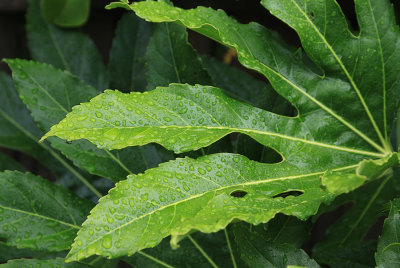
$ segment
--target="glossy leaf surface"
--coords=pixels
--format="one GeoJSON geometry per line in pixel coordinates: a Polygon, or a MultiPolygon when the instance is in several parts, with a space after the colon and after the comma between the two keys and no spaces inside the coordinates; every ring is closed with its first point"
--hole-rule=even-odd
{"type": "MultiPolygon", "coordinates": [[[[149,92],[124,94],[117,91],[108,91],[77,107],[44,137],[55,135],[68,140],[87,139],[102,148],[115,149],[155,142],[178,153],[194,150],[210,145],[230,133],[237,132],[247,135],[264,145],[272,148],[282,155],[282,162],[275,164],[261,164],[236,154],[215,154],[196,159],[185,158],[167,163],[121,182],[102,199],[85,222],[67,259],[78,260],[94,254],[114,257],[134,253],[139,250],[157,245],[164,237],[171,235],[173,247],[186,235],[195,230],[210,233],[222,229],[235,218],[255,224],[269,221],[276,213],[282,213],[303,219],[315,213],[321,203],[331,201],[336,195],[353,190],[366,180],[379,177],[398,164],[398,156],[392,153],[387,137],[399,103],[399,87],[395,76],[398,56],[394,46],[400,35],[394,20],[393,12],[387,1],[381,8],[373,8],[369,1],[356,1],[356,9],[360,18],[361,36],[357,38],[349,34],[345,18],[337,4],[332,1],[299,3],[295,1],[261,2],[271,11],[298,31],[305,50],[314,64],[324,72],[322,76],[294,55],[302,54],[290,48],[275,35],[256,23],[240,24],[222,12],[202,7],[190,10],[175,8],[166,1],[142,1],[128,5],[126,1],[115,5],[134,10],[140,17],[155,22],[178,22],[236,50],[242,64],[263,74],[270,82],[274,89],[296,107],[298,116],[290,117],[275,114],[227,97],[220,88],[197,85],[175,84],[149,92]],[[368,9],[373,18],[385,15],[385,21],[378,27],[375,20],[363,19],[368,9]],[[321,184],[321,178],[342,182],[348,180],[348,185],[321,184]],[[370,65],[379,67],[381,72],[370,72],[370,65]],[[329,21],[330,28],[321,33],[322,26],[329,21]],[[304,8],[309,6],[314,15],[305,13],[304,8]],[[343,41],[340,47],[334,36],[339,36],[343,41]],[[393,68],[389,70],[388,61],[393,61],[393,68]]],[[[353,214],[360,220],[365,213],[362,207],[361,215],[353,214]]]]}
{"type": "Polygon", "coordinates": [[[0,179],[2,187],[0,197],[0,235],[1,239],[6,241],[7,245],[36,250],[57,251],[63,251],[69,249],[75,235],[83,221],[93,205],[92,203],[73,195],[61,187],[53,184],[41,178],[28,173],[23,173],[15,171],[5,171],[0,174],[0,179]]]}
{"type": "Polygon", "coordinates": [[[397,267],[400,263],[399,249],[400,243],[399,235],[400,223],[400,216],[399,212],[400,206],[400,199],[394,199],[390,204],[390,208],[389,217],[385,220],[383,228],[382,234],[379,239],[377,251],[375,257],[377,267],[397,267]]]}

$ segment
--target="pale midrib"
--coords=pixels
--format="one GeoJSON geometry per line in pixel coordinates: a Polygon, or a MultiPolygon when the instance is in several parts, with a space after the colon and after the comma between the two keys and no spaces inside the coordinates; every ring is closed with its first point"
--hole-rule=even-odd
{"type": "Polygon", "coordinates": [[[292,0],[291,1],[296,7],[315,31],[322,41],[327,47],[334,57],[345,74],[350,83],[354,89],[361,102],[363,107],[373,126],[383,146],[386,148],[386,142],[382,135],[381,131],[377,125],[375,120],[370,111],[368,106],[365,101],[358,87],[355,83],[352,77],[343,63],[334,50],[324,37],[319,30],[297,3],[296,1],[292,0]]]}
{"type": "MultiPolygon", "coordinates": [[[[92,241],[87,245],[85,247],[92,245],[101,239],[105,236],[115,232],[143,218],[148,217],[155,213],[165,209],[172,206],[176,206],[180,204],[203,196],[211,192],[219,192],[230,188],[234,188],[253,185],[268,183],[276,181],[292,180],[307,177],[315,176],[319,175],[323,175],[326,171],[321,171],[319,172],[311,173],[294,176],[281,177],[277,178],[261,180],[257,181],[243,182],[237,184],[224,186],[216,189],[212,189],[196,195],[189,196],[188,198],[180,200],[176,202],[158,208],[140,216],[133,219],[119,226],[114,229],[109,231],[101,236],[92,241]]],[[[358,164],[352,165],[331,170],[334,171],[340,171],[344,170],[353,169],[359,166],[358,164]]],[[[77,253],[73,253],[72,256],[73,256],[77,253]]],[[[83,249],[79,249],[78,252],[82,250],[83,249]]]]}
{"type": "MultiPolygon", "coordinates": [[[[377,27],[377,23],[372,8],[370,0],[368,0],[368,6],[370,10],[372,19],[374,26],[378,43],[379,49],[380,58],[382,70],[382,75],[383,105],[383,112],[384,130],[384,134],[386,142],[388,140],[387,131],[387,119],[386,108],[387,110],[386,103],[386,79],[385,62],[383,56],[383,51],[381,42],[381,38],[379,34],[379,31],[377,27]]],[[[388,145],[387,143],[384,143],[385,148],[389,150],[388,145]]]]}
{"type": "Polygon", "coordinates": [[[68,226],[76,229],[80,229],[80,227],[76,225],[72,224],[62,221],[52,218],[38,214],[33,213],[26,211],[21,210],[0,205],[0,207],[6,210],[8,210],[31,216],[45,219],[51,221],[56,222],[60,224],[68,226]]]}
{"type": "MultiPolygon", "coordinates": [[[[258,62],[265,68],[272,72],[294,88],[295,89],[300,92],[308,98],[334,117],[347,127],[354,132],[368,143],[378,150],[384,154],[388,152],[383,148],[347,121],[329,108],[317,100],[298,86],[285,77],[268,66],[257,60],[256,61],[258,62]]],[[[238,36],[241,38],[244,44],[247,48],[248,53],[252,58],[256,59],[251,52],[250,48],[248,48],[246,40],[243,39],[240,34],[238,36]]],[[[232,45],[225,40],[222,44],[235,48],[238,52],[242,50],[236,46],[238,45],[232,45]]],[[[214,28],[221,34],[217,27],[213,25],[204,23],[203,25],[208,25],[214,28]]],[[[187,25],[185,21],[180,20],[186,27],[191,28],[195,28],[187,25]]],[[[357,90],[358,90],[357,86],[355,85],[353,80],[353,83],[357,90]]],[[[169,19],[169,21],[173,21],[173,19],[169,19]]],[[[136,10],[132,9],[134,12],[136,10]]],[[[341,66],[346,68],[343,65],[341,66]]],[[[347,70],[345,69],[347,73],[348,74],[347,70]]],[[[246,52],[243,53],[247,54],[246,52]]]]}
{"type": "Polygon", "coordinates": [[[169,27],[167,23],[165,23],[166,30],[168,39],[169,48],[173,65],[175,73],[176,73],[177,79],[179,83],[181,83],[181,79],[177,67],[175,59],[175,57],[172,45],[170,34],[169,27]]]}
{"type": "MultiPolygon", "coordinates": [[[[207,126],[192,126],[164,125],[159,126],[129,127],[122,127],[110,128],[113,129],[133,129],[144,128],[165,129],[169,128],[178,129],[195,129],[195,128],[211,130],[222,130],[231,132],[240,132],[246,134],[254,134],[270,136],[277,137],[284,139],[300,142],[316,146],[321,147],[357,154],[370,156],[379,158],[384,157],[384,154],[350,148],[334,145],[318,142],[303,139],[271,132],[251,129],[235,128],[229,127],[207,126]]],[[[66,131],[71,133],[75,132],[86,131],[103,130],[108,128],[92,128],[88,129],[84,128],[76,128],[76,129],[66,131]]],[[[56,137],[58,130],[53,133],[47,133],[51,135],[45,135],[42,139],[55,135],[56,137]]]]}

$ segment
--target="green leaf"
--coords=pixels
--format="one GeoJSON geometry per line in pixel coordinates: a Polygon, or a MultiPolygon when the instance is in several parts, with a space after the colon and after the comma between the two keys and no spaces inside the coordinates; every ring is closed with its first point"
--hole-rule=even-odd
{"type": "Polygon", "coordinates": [[[251,229],[263,234],[263,239],[271,242],[277,244],[290,244],[298,248],[299,248],[308,240],[312,225],[310,221],[302,221],[292,216],[286,216],[281,214],[277,214],[275,218],[270,221],[266,224],[255,226],[251,229]]]}
{"type": "Polygon", "coordinates": [[[375,256],[377,267],[397,267],[400,262],[399,250],[400,242],[399,236],[400,220],[400,199],[395,199],[390,202],[390,210],[388,218],[385,220],[382,232],[378,242],[378,247],[375,256]]]}
{"type": "Polygon", "coordinates": [[[152,28],[151,24],[139,19],[135,14],[131,13],[123,16],[119,22],[116,29],[116,35],[113,41],[110,56],[109,70],[111,77],[110,84],[111,88],[117,88],[126,92],[133,91],[144,91],[147,85],[144,62],[144,57],[149,40],[152,33],[152,28]]]}
{"type": "Polygon", "coordinates": [[[241,155],[223,154],[214,154],[195,159],[186,158],[161,164],[158,168],[147,170],[145,174],[127,176],[127,180],[120,182],[107,196],[102,198],[81,229],[69,255],[69,260],[76,260],[95,254],[113,257],[132,254],[141,249],[157,245],[163,238],[171,233],[174,246],[186,234],[193,229],[208,233],[222,229],[235,218],[255,224],[266,222],[279,212],[304,219],[317,211],[320,202],[331,200],[333,195],[320,187],[319,177],[323,173],[299,174],[286,163],[274,164],[264,164],[251,161],[241,155]],[[290,192],[299,189],[303,193],[299,196],[291,195],[290,192]],[[289,192],[287,197],[280,197],[281,192],[289,192]],[[108,223],[105,228],[103,220],[108,223]]]}
{"type": "Polygon", "coordinates": [[[60,258],[55,258],[57,259],[42,260],[32,259],[21,259],[11,260],[9,261],[5,264],[0,264],[0,268],[10,268],[31,267],[38,268],[43,267],[47,267],[68,268],[87,268],[94,267],[89,265],[81,263],[68,263],[70,264],[65,263],[64,259],[60,258]]]}
{"type": "Polygon", "coordinates": [[[57,186],[41,178],[27,173],[23,173],[15,171],[5,171],[0,174],[0,181],[2,186],[0,194],[0,235],[1,239],[6,241],[6,245],[35,250],[58,251],[63,251],[69,249],[74,238],[81,224],[86,217],[93,205],[92,203],[73,195],[65,190],[63,187],[57,186]]]}
{"type": "MultiPolygon", "coordinates": [[[[43,131],[48,131],[52,125],[56,124],[71,110],[73,106],[89,99],[98,92],[92,87],[87,85],[76,77],[65,71],[60,71],[49,65],[22,60],[6,60],[13,72],[13,78],[15,82],[17,90],[30,111],[34,119],[43,131]]],[[[71,144],[56,138],[50,140],[51,145],[55,148],[60,151],[77,166],[91,173],[109,178],[114,181],[118,181],[125,178],[131,172],[140,172],[161,162],[169,159],[167,154],[164,156],[158,153],[155,147],[138,149],[130,148],[114,153],[104,150],[100,150],[93,145],[86,141],[78,141],[71,144]],[[142,161],[142,157],[149,159],[147,163],[142,161]]]]}
{"type": "Polygon", "coordinates": [[[295,265],[307,267],[321,267],[303,251],[289,244],[279,244],[263,239],[263,234],[251,229],[253,228],[244,224],[233,224],[233,231],[235,238],[235,243],[241,259],[248,267],[280,267],[285,268],[291,265],[295,265]]]}
{"type": "Polygon", "coordinates": [[[211,84],[211,80],[208,74],[203,67],[200,59],[187,40],[188,38],[187,33],[185,28],[179,25],[165,23],[163,24],[156,25],[154,33],[150,40],[146,53],[146,62],[148,89],[153,89],[157,86],[167,86],[172,82],[193,84],[197,83],[206,84],[211,84]]]}
{"type": "Polygon", "coordinates": [[[9,170],[14,170],[25,171],[25,168],[21,166],[21,164],[16,161],[12,158],[0,152],[0,171],[9,170]]]}
{"type": "Polygon", "coordinates": [[[76,75],[94,87],[99,90],[103,90],[107,88],[109,79],[107,70],[102,61],[102,59],[92,40],[86,35],[78,31],[60,29],[49,23],[41,16],[40,5],[40,0],[30,0],[27,15],[27,27],[28,46],[31,56],[34,60],[48,63],[58,68],[67,70],[76,75]]]}
{"type": "Polygon", "coordinates": [[[49,21],[59,26],[66,27],[77,27],[83,25],[87,20],[89,16],[90,8],[90,0],[42,0],[41,5],[43,17],[49,21]]]}
{"type": "Polygon", "coordinates": [[[43,135],[36,126],[24,104],[21,101],[14,87],[12,79],[4,73],[0,71],[0,146],[11,149],[23,152],[33,157],[53,171],[57,174],[60,174],[66,172],[64,168],[60,166],[59,162],[53,158],[51,150],[44,144],[38,144],[39,137],[43,135]]]}
{"type": "Polygon", "coordinates": [[[290,114],[290,112],[293,108],[285,99],[278,95],[270,85],[260,80],[256,79],[247,73],[224,63],[207,56],[202,56],[201,58],[204,66],[207,70],[213,81],[213,85],[222,89],[229,96],[233,98],[253,105],[253,106],[280,114],[290,114]]]}
{"type": "MultiPolygon", "coordinates": [[[[197,149],[210,145],[230,133],[237,132],[250,136],[261,144],[272,148],[282,155],[282,161],[275,164],[261,164],[235,154],[215,154],[196,159],[185,158],[170,162],[120,183],[100,201],[81,229],[69,255],[69,260],[76,260],[95,254],[114,257],[134,253],[139,250],[157,245],[164,237],[171,235],[173,246],[194,230],[207,233],[219,231],[236,218],[254,224],[268,222],[277,212],[304,219],[315,213],[321,203],[331,201],[336,195],[353,189],[361,183],[353,178],[360,167],[378,166],[380,174],[396,165],[390,156],[392,152],[388,141],[389,125],[397,112],[400,94],[396,76],[399,57],[395,45],[400,36],[388,1],[380,7],[371,8],[369,1],[358,0],[356,4],[358,15],[362,17],[360,38],[350,35],[344,16],[334,1],[298,3],[294,1],[262,2],[275,14],[298,30],[304,47],[310,58],[324,72],[321,76],[302,60],[298,60],[299,51],[290,48],[258,23],[241,25],[223,12],[201,7],[190,10],[175,8],[165,1],[147,1],[135,2],[129,6],[140,16],[154,22],[178,22],[236,50],[242,64],[263,74],[277,92],[296,107],[298,115],[294,117],[281,116],[229,98],[219,88],[197,85],[175,84],[149,92],[124,94],[117,91],[108,91],[77,107],[47,133],[44,138],[54,135],[69,140],[85,138],[102,148],[114,149],[154,142],[178,153],[197,149]],[[338,187],[322,187],[321,176],[328,183],[330,174],[336,182],[354,179],[338,187]],[[92,228],[103,225],[108,221],[107,228],[91,235],[92,228]],[[383,24],[378,27],[372,17],[384,18],[383,24]],[[313,13],[305,16],[304,9],[309,5],[313,13]],[[327,24],[331,27],[321,34],[321,25],[327,24]],[[336,36],[342,37],[341,46],[337,47],[336,36]],[[371,66],[379,67],[379,71],[371,72],[371,66]],[[308,27],[309,37],[301,28],[308,27]],[[383,37],[382,33],[388,31],[392,34],[383,37]],[[313,24],[312,16],[319,19],[313,24]],[[369,9],[368,20],[364,16],[369,9]],[[77,120],[84,115],[85,120],[77,120]]],[[[389,178],[377,182],[368,200],[355,206],[354,224],[337,233],[346,234],[336,246],[362,240],[366,225],[375,220],[376,213],[367,220],[365,216],[376,210],[389,178]]],[[[362,174],[368,177],[375,175],[369,171],[362,174]]]]}
{"type": "Polygon", "coordinates": [[[323,263],[335,267],[341,267],[341,263],[346,259],[347,267],[353,267],[356,265],[364,265],[364,267],[370,267],[373,262],[373,253],[376,248],[373,244],[364,242],[364,238],[370,229],[378,220],[382,213],[384,204],[396,196],[396,186],[397,182],[393,178],[385,177],[384,179],[372,181],[363,187],[345,195],[338,197],[328,209],[334,209],[344,205],[351,205],[351,208],[336,220],[327,230],[322,240],[313,249],[313,256],[319,263],[323,263]]]}
{"type": "MultiPolygon", "coordinates": [[[[55,252],[39,251],[35,251],[27,249],[19,249],[15,247],[7,246],[5,242],[0,242],[0,263],[8,262],[6,261],[8,260],[22,258],[27,258],[27,257],[31,258],[33,257],[38,259],[47,258],[65,257],[66,254],[64,250],[64,252],[55,252]]],[[[1,268],[1,263],[0,266],[1,268]]]]}
{"type": "MultiPolygon", "coordinates": [[[[182,240],[178,249],[172,249],[168,241],[164,240],[157,246],[140,252],[130,257],[122,259],[126,262],[135,267],[157,268],[166,267],[162,265],[144,255],[145,254],[155,257],[165,263],[174,267],[200,267],[209,268],[210,264],[199,252],[197,249],[189,239],[182,240]]],[[[213,234],[206,234],[196,233],[192,235],[193,237],[199,244],[215,262],[215,263],[221,267],[232,267],[228,248],[225,236],[223,231],[213,234]]]]}

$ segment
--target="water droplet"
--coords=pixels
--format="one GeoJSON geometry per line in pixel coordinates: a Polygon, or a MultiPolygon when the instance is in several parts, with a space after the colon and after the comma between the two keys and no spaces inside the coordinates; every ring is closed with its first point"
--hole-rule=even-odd
{"type": "Polygon", "coordinates": [[[198,172],[203,175],[207,172],[203,169],[201,168],[200,168],[198,168],[198,172]]]}
{"type": "Polygon", "coordinates": [[[163,117],[164,121],[168,122],[172,121],[172,119],[168,117],[164,117],[164,119],[163,117]]]}
{"type": "Polygon", "coordinates": [[[101,118],[103,116],[101,112],[96,111],[96,113],[95,113],[97,118],[101,118]]]}
{"type": "Polygon", "coordinates": [[[141,198],[143,201],[147,201],[148,199],[148,193],[143,194],[141,196],[141,198]]]}
{"type": "Polygon", "coordinates": [[[105,236],[103,239],[102,246],[107,249],[110,249],[112,246],[112,240],[111,236],[105,236]]]}

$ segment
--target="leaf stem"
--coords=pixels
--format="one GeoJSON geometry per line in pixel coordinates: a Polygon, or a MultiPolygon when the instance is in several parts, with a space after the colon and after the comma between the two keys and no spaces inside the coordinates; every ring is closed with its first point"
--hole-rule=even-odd
{"type": "Polygon", "coordinates": [[[78,172],[69,164],[61,157],[55,152],[50,148],[42,143],[40,143],[43,148],[45,149],[55,158],[65,167],[73,174],[89,189],[99,198],[103,197],[102,196],[102,194],[92,185],[91,185],[89,181],[85,178],[78,172]]]}
{"type": "Polygon", "coordinates": [[[208,261],[211,265],[212,267],[217,268],[219,267],[215,264],[215,263],[209,256],[195,240],[189,235],[187,236],[189,239],[199,251],[208,261]]]}
{"type": "Polygon", "coordinates": [[[61,157],[48,146],[42,142],[38,142],[37,138],[32,134],[25,129],[20,125],[12,118],[5,113],[1,110],[0,111],[0,115],[1,115],[8,121],[29,138],[35,142],[40,146],[47,151],[57,160],[72,173],[83,183],[98,197],[102,197],[101,193],[96,190],[87,180],[61,157]]]}
{"type": "Polygon", "coordinates": [[[118,164],[126,171],[130,174],[132,174],[132,173],[117,157],[108,150],[105,149],[104,151],[118,164]]]}
{"type": "Polygon", "coordinates": [[[174,267],[154,257],[150,255],[143,252],[143,251],[139,251],[136,253],[140,254],[145,257],[161,265],[162,266],[169,268],[174,268],[174,267]]]}
{"type": "Polygon", "coordinates": [[[237,266],[233,252],[230,241],[228,233],[226,228],[225,227],[224,231],[227,243],[229,249],[232,262],[234,268],[237,268],[237,266]]]}

